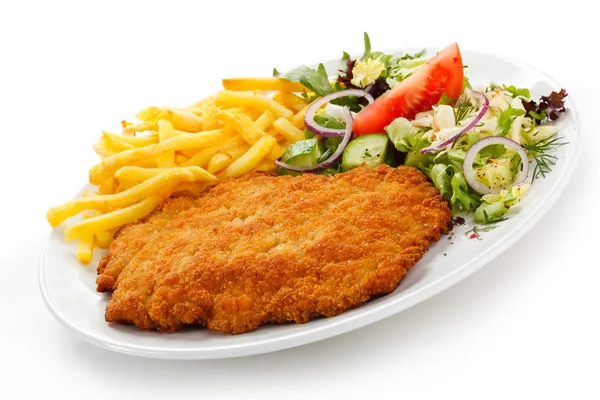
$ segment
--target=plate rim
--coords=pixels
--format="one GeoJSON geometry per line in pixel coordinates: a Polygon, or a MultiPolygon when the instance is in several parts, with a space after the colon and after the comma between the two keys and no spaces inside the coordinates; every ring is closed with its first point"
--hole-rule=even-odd
{"type": "MultiPolygon", "coordinates": [[[[578,165],[583,146],[583,133],[580,128],[579,119],[579,112],[575,102],[569,93],[569,113],[572,113],[574,135],[577,139],[572,142],[572,161],[564,167],[560,179],[549,192],[546,199],[536,207],[535,211],[518,223],[514,228],[516,233],[493,245],[484,252],[458,268],[440,277],[415,291],[407,298],[393,299],[388,302],[383,301],[367,312],[340,319],[328,318],[328,323],[310,330],[292,333],[280,337],[260,339],[252,342],[218,347],[192,349],[151,347],[100,338],[92,332],[82,331],[69,322],[58,310],[48,292],[46,274],[46,255],[51,241],[52,231],[46,239],[41,254],[38,269],[38,282],[44,303],[56,319],[78,338],[101,348],[124,354],[150,358],[188,360],[218,359],[247,356],[272,352],[300,346],[326,339],[355,330],[397,314],[441,293],[474,273],[509,249],[517,242],[545,216],[564,193],[578,165]]],[[[555,79],[534,66],[516,59],[483,51],[464,48],[461,53],[471,53],[486,57],[498,58],[517,65],[525,66],[544,77],[551,84],[562,87],[555,79]]],[[[404,49],[396,49],[391,52],[411,52],[415,47],[408,47],[404,49]]],[[[441,46],[424,46],[429,50],[437,50],[441,46]]],[[[335,61],[331,60],[322,63],[335,61]]]]}

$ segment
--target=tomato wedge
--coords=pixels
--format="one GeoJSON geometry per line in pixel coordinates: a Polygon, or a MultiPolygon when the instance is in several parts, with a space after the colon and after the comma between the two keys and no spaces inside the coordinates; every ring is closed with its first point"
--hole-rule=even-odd
{"type": "Polygon", "coordinates": [[[437,104],[444,93],[451,98],[457,98],[461,95],[464,75],[461,54],[457,43],[454,43],[441,51],[413,74],[357,114],[353,122],[353,131],[356,136],[373,133],[384,133],[384,128],[397,118],[402,117],[412,120],[417,113],[430,110],[433,105],[437,104]]]}

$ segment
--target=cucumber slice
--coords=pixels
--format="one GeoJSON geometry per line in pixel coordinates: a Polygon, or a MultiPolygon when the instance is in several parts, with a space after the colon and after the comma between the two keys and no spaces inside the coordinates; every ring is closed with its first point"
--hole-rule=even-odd
{"type": "Polygon", "coordinates": [[[296,142],[289,146],[282,156],[281,161],[292,165],[304,167],[308,167],[316,165],[320,157],[324,151],[323,145],[316,139],[308,139],[296,142]]]}
{"type": "Polygon", "coordinates": [[[384,163],[388,152],[388,144],[389,140],[387,135],[381,134],[366,134],[358,137],[350,142],[344,151],[342,161],[342,170],[346,171],[353,168],[364,165],[368,167],[375,167],[384,163]]]}
{"type": "MultiPolygon", "coordinates": [[[[289,146],[288,148],[281,157],[281,161],[293,165],[303,167],[310,167],[319,163],[319,159],[323,154],[325,150],[323,145],[318,139],[308,139],[296,142],[289,146]]],[[[280,168],[279,167],[278,172],[279,175],[300,175],[298,173],[280,168]]]]}

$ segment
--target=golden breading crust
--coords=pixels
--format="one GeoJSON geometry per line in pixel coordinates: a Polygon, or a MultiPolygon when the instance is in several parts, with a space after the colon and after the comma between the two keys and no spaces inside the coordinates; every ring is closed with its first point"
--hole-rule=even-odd
{"type": "Polygon", "coordinates": [[[197,324],[226,333],[244,333],[264,323],[293,321],[301,324],[321,316],[331,317],[367,301],[374,296],[387,294],[394,290],[406,273],[422,256],[432,241],[436,241],[451,228],[451,213],[447,204],[422,173],[411,167],[392,168],[381,166],[373,169],[359,168],[331,177],[307,174],[298,177],[255,174],[225,181],[213,187],[202,196],[180,196],[169,200],[143,222],[124,227],[111,246],[110,253],[102,259],[99,268],[98,291],[114,291],[106,309],[106,321],[132,323],[143,329],[174,331],[186,325],[197,324]]]}

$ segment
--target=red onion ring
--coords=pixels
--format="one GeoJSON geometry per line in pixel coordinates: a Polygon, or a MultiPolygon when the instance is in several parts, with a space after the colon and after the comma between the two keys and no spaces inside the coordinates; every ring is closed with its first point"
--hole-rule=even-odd
{"type": "Polygon", "coordinates": [[[421,149],[419,153],[424,154],[437,151],[446,146],[452,143],[457,139],[463,134],[473,129],[486,113],[489,107],[489,101],[485,95],[479,92],[475,91],[470,91],[470,94],[476,97],[480,100],[482,104],[480,109],[474,119],[459,132],[449,138],[443,142],[437,145],[421,149]]]}
{"type": "Polygon", "coordinates": [[[350,96],[365,97],[370,104],[374,102],[374,97],[364,90],[358,89],[348,89],[346,90],[338,91],[324,96],[312,103],[307,109],[304,118],[305,125],[308,130],[317,135],[333,137],[338,136],[344,136],[347,129],[335,129],[323,127],[317,124],[314,119],[316,112],[325,104],[335,99],[350,96]]]}
{"type": "Polygon", "coordinates": [[[344,150],[352,138],[352,116],[348,107],[343,107],[343,115],[346,126],[343,139],[333,154],[326,160],[312,167],[302,167],[296,166],[282,162],[276,159],[275,164],[279,167],[296,172],[305,173],[318,172],[326,169],[338,163],[342,158],[344,150]]]}
{"type": "Polygon", "coordinates": [[[518,143],[509,138],[498,136],[491,136],[479,140],[470,147],[466,153],[463,165],[463,169],[465,178],[470,187],[480,194],[496,194],[500,193],[502,189],[493,189],[480,182],[475,176],[475,172],[473,168],[473,162],[478,153],[484,148],[490,145],[499,144],[515,149],[522,159],[522,169],[518,174],[514,182],[504,187],[515,186],[524,182],[527,177],[529,165],[529,161],[528,156],[524,148],[518,143]]]}

